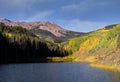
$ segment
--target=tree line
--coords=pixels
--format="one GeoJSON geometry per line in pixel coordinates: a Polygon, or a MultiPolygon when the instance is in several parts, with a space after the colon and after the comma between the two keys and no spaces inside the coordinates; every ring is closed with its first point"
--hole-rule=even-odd
{"type": "Polygon", "coordinates": [[[46,41],[42,39],[41,39],[32,33],[31,33],[27,30],[21,27],[17,26],[5,26],[4,24],[0,24],[0,62],[4,63],[15,62],[19,62],[23,61],[21,62],[32,61],[40,61],[42,59],[46,59],[48,57],[61,57],[66,56],[70,53],[67,51],[63,48],[54,43],[46,41]]]}

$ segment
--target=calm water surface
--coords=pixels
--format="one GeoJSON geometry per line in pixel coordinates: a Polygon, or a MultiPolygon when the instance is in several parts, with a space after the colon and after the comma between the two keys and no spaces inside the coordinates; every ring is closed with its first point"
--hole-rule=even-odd
{"type": "Polygon", "coordinates": [[[32,64],[12,64],[4,65],[0,65],[0,82],[120,82],[120,73],[118,72],[109,71],[100,69],[92,68],[86,63],[36,63],[32,64]]]}

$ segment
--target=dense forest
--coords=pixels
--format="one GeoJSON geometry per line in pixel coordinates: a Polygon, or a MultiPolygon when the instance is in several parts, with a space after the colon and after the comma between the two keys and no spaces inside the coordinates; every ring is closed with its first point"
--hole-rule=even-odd
{"type": "Polygon", "coordinates": [[[41,59],[46,59],[48,57],[61,57],[66,56],[71,53],[65,50],[61,47],[54,43],[46,41],[42,39],[41,39],[32,33],[31,33],[25,29],[21,27],[17,26],[5,26],[4,24],[0,24],[0,61],[1,63],[20,62],[37,61],[41,61],[41,59]]]}

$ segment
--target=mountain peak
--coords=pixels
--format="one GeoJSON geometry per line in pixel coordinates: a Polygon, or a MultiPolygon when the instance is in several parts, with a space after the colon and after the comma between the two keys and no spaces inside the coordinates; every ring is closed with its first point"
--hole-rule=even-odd
{"type": "Polygon", "coordinates": [[[29,30],[32,29],[40,29],[51,32],[52,34],[58,37],[64,37],[64,34],[68,31],[64,29],[58,25],[53,22],[45,21],[47,22],[31,22],[17,21],[12,21],[5,18],[0,18],[0,23],[4,23],[5,25],[12,26],[20,26],[29,30]]]}
{"type": "Polygon", "coordinates": [[[8,23],[12,21],[5,18],[0,18],[0,22],[3,22],[8,23]]]}
{"type": "Polygon", "coordinates": [[[4,18],[0,18],[0,23],[2,23],[9,26],[20,26],[27,29],[28,30],[33,33],[39,36],[47,38],[51,38],[55,41],[59,41],[57,42],[61,41],[65,41],[71,38],[72,37],[77,37],[83,35],[84,33],[73,32],[65,29],[53,22],[48,21],[44,22],[31,22],[17,21],[12,21],[4,18]]]}

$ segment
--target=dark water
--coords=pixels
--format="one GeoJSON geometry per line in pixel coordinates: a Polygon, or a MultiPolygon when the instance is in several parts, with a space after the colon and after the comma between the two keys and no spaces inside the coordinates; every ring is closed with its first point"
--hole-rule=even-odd
{"type": "Polygon", "coordinates": [[[118,72],[109,71],[100,69],[92,68],[86,63],[41,63],[35,64],[36,63],[32,64],[14,64],[4,65],[0,65],[0,82],[120,82],[120,73],[118,72]]]}

